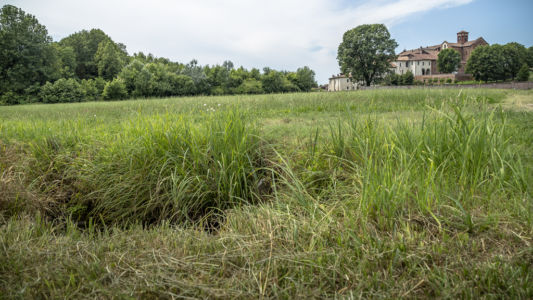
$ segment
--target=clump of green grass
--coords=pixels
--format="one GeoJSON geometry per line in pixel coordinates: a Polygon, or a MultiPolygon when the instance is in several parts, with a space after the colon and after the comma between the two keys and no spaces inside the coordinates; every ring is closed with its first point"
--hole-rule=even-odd
{"type": "Polygon", "coordinates": [[[33,176],[43,192],[54,196],[58,205],[50,212],[55,216],[69,216],[84,223],[90,219],[107,224],[122,224],[140,222],[146,224],[159,223],[163,220],[180,223],[193,222],[236,205],[255,203],[263,196],[260,183],[270,176],[266,172],[267,161],[263,156],[266,150],[262,142],[257,135],[257,130],[247,116],[237,111],[227,113],[206,114],[202,124],[194,124],[190,118],[163,116],[138,119],[124,126],[124,131],[117,136],[115,141],[85,150],[80,150],[80,140],[75,136],[70,139],[61,139],[53,135],[32,146],[35,159],[33,176]]]}
{"type": "Polygon", "coordinates": [[[329,137],[319,143],[318,131],[311,144],[309,158],[305,159],[305,170],[300,177],[292,176],[299,187],[293,198],[304,194],[303,189],[313,197],[325,201],[341,198],[352,204],[351,208],[359,215],[373,218],[383,225],[392,226],[399,220],[412,214],[427,214],[441,227],[443,222],[454,223],[455,219],[447,219],[448,210],[453,210],[452,215],[460,215],[461,226],[473,227],[471,211],[480,209],[497,214],[503,211],[507,211],[531,224],[531,201],[502,201],[502,199],[529,199],[526,170],[516,149],[509,141],[514,132],[508,132],[506,116],[501,110],[484,107],[480,112],[473,114],[466,112],[470,104],[462,102],[449,104],[436,109],[432,107],[420,122],[398,121],[391,125],[372,118],[343,120],[329,126],[329,137]]]}

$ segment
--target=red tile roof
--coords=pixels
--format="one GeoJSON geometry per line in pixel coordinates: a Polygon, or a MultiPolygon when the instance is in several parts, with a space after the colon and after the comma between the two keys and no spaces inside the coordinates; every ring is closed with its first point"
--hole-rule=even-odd
{"type": "Polygon", "coordinates": [[[481,36],[480,38],[473,40],[467,42],[462,44],[458,43],[450,43],[446,41],[438,45],[423,47],[416,49],[408,50],[401,52],[398,56],[398,61],[423,60],[437,60],[438,56],[438,53],[441,49],[443,44],[446,43],[449,47],[460,48],[465,47],[469,47],[478,43],[487,43],[481,36]]]}

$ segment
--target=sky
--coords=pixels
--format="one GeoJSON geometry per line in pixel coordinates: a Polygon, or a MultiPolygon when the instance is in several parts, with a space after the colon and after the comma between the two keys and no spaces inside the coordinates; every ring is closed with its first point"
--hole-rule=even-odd
{"type": "Polygon", "coordinates": [[[46,26],[50,35],[57,41],[75,32],[85,29],[100,28],[115,41],[125,44],[130,55],[140,51],[184,63],[197,59],[200,64],[219,64],[228,59],[238,66],[262,68],[267,66],[275,69],[292,71],[307,65],[316,72],[316,78],[319,84],[327,83],[329,77],[340,72],[336,56],[344,32],[361,24],[384,23],[398,44],[397,53],[403,50],[438,44],[444,41],[456,41],[456,33],[461,30],[470,31],[470,40],[482,36],[489,44],[498,43],[518,42],[528,47],[533,45],[533,0],[376,0],[372,1],[350,0],[199,0],[192,1],[174,0],[10,0],[0,0],[0,5],[9,4],[22,8],[25,12],[35,15],[41,24],[46,26]]]}

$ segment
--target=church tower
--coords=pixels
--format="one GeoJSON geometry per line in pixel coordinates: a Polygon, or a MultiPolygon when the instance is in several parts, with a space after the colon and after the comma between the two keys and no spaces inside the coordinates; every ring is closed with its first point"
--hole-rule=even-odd
{"type": "Polygon", "coordinates": [[[457,43],[459,44],[463,44],[467,42],[468,42],[468,37],[469,33],[465,31],[461,31],[457,33],[457,43]]]}

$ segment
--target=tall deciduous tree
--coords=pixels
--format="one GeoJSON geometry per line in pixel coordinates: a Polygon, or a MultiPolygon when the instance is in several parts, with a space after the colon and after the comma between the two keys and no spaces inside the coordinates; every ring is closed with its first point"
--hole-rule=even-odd
{"type": "Polygon", "coordinates": [[[480,46],[473,50],[466,66],[466,72],[472,74],[476,80],[490,81],[495,80],[500,80],[505,78],[505,70],[503,65],[502,46],[496,44],[494,45],[488,45],[480,46]]]}
{"type": "Polygon", "coordinates": [[[68,46],[64,47],[56,43],[52,44],[57,56],[58,70],[60,78],[71,78],[75,77],[76,61],[76,56],[73,48],[68,46]]]}
{"type": "Polygon", "coordinates": [[[524,46],[520,44],[515,42],[511,42],[503,46],[502,51],[503,62],[505,70],[505,75],[506,79],[509,78],[514,79],[517,75],[520,69],[524,63],[527,63],[527,50],[524,46]]]}
{"type": "Polygon", "coordinates": [[[33,15],[27,14],[21,9],[11,5],[4,5],[0,11],[0,96],[9,92],[20,95],[27,94],[36,94],[40,85],[44,84],[48,80],[56,79],[57,69],[57,57],[51,45],[52,40],[49,36],[45,26],[41,25],[33,15]]]}
{"type": "Polygon", "coordinates": [[[125,61],[123,54],[119,47],[110,40],[103,40],[99,45],[96,53],[95,54],[94,60],[97,66],[98,72],[98,76],[102,77],[107,80],[112,80],[122,69],[124,67],[125,61]]]}
{"type": "Polygon", "coordinates": [[[387,73],[390,67],[390,62],[394,60],[396,56],[394,51],[398,44],[391,38],[390,34],[385,25],[381,24],[376,24],[359,26],[344,33],[343,40],[339,46],[337,57],[342,73],[351,75],[352,80],[357,81],[364,81],[367,87],[378,78],[387,73]]]}
{"type": "Polygon", "coordinates": [[[312,88],[317,86],[317,84],[315,78],[315,72],[308,67],[306,65],[305,67],[297,69],[296,76],[297,74],[296,80],[296,84],[299,88],[302,91],[307,92],[311,91],[312,88]]]}
{"type": "Polygon", "coordinates": [[[439,72],[444,73],[451,73],[458,70],[459,65],[461,60],[461,56],[459,52],[454,49],[449,48],[445,49],[444,49],[438,54],[437,65],[439,72]]]}
{"type": "MultiPolygon", "coordinates": [[[[112,41],[111,38],[99,29],[93,29],[89,31],[83,30],[73,34],[63,39],[59,43],[63,46],[68,46],[73,48],[76,55],[76,68],[75,73],[79,79],[83,79],[94,78],[98,76],[98,66],[95,60],[95,56],[101,43],[105,41],[112,41]]],[[[122,53],[122,57],[127,57],[127,53],[125,52],[124,45],[120,44],[114,44],[122,53]]]]}
{"type": "Polygon", "coordinates": [[[261,80],[263,89],[266,93],[278,93],[283,92],[284,88],[284,78],[282,73],[274,70],[269,69],[267,73],[263,75],[261,80]]]}

